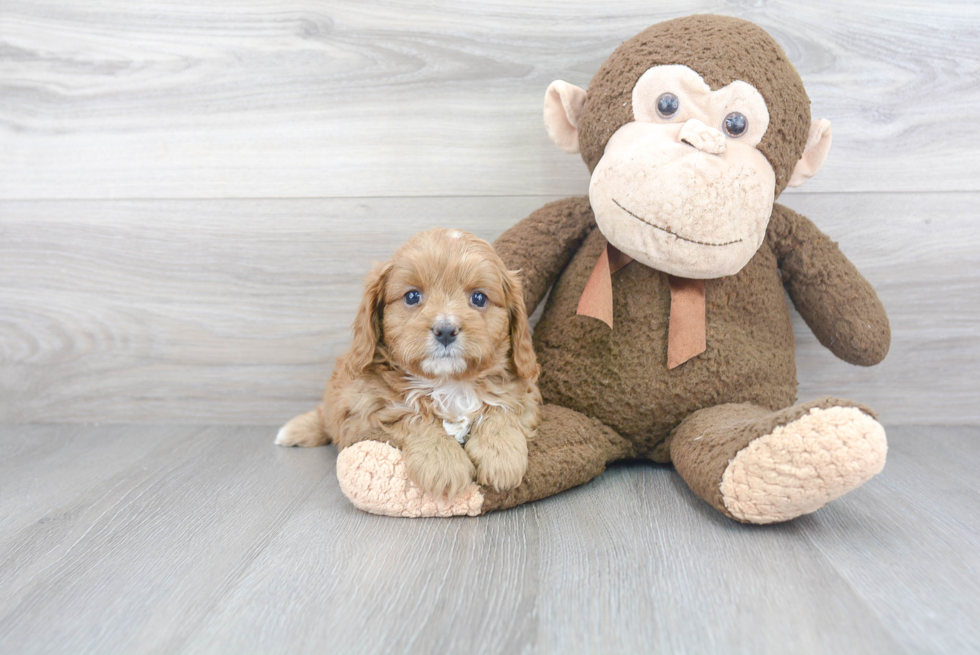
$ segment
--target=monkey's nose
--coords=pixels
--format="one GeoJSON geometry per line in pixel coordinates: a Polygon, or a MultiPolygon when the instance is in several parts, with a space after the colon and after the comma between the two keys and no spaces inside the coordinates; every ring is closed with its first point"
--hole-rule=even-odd
{"type": "Polygon", "coordinates": [[[459,327],[451,323],[438,323],[431,329],[436,338],[436,340],[444,346],[449,346],[456,338],[459,332],[459,327]]]}
{"type": "Polygon", "coordinates": [[[710,127],[698,119],[692,118],[685,123],[679,135],[679,140],[705,153],[718,155],[724,153],[726,149],[726,140],[724,135],[720,130],[710,127]]]}

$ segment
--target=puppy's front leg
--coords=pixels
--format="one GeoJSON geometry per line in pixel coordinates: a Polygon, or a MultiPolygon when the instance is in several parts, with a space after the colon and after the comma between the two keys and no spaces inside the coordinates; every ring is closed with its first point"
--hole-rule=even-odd
{"type": "Polygon", "coordinates": [[[519,486],[527,470],[528,462],[527,435],[531,431],[522,426],[520,414],[499,407],[489,407],[479,423],[473,427],[465,448],[469,456],[476,465],[478,483],[484,486],[492,487],[498,491],[504,491],[519,486]]]}
{"type": "Polygon", "coordinates": [[[412,421],[402,421],[395,430],[402,439],[404,460],[409,477],[424,490],[436,496],[447,496],[452,499],[473,482],[475,471],[474,464],[453,436],[449,436],[441,424],[412,421]]]}

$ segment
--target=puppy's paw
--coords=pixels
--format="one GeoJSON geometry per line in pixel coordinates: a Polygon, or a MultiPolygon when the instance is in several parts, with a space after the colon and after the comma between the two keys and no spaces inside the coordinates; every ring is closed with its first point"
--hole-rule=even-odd
{"type": "Polygon", "coordinates": [[[370,440],[359,442],[340,451],[337,458],[337,474],[341,489],[354,506],[363,511],[380,515],[406,517],[434,517],[475,516],[481,514],[484,498],[480,489],[476,484],[471,483],[458,495],[452,499],[423,492],[409,477],[404,462],[403,452],[385,443],[370,440]]]}
{"type": "Polygon", "coordinates": [[[469,456],[476,465],[478,484],[493,488],[499,492],[519,487],[527,470],[528,458],[526,437],[518,430],[501,430],[501,432],[491,435],[478,435],[468,441],[465,448],[469,456]]]}
{"type": "Polygon", "coordinates": [[[473,463],[456,441],[446,438],[411,447],[405,447],[404,458],[409,477],[426,492],[436,496],[445,496],[451,499],[455,497],[472,483],[476,471],[473,463]]]}

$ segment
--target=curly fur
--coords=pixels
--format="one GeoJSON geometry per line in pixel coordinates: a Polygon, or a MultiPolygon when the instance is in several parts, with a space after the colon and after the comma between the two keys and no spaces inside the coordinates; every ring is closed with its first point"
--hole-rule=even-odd
{"type": "Polygon", "coordinates": [[[280,432],[276,442],[283,445],[317,446],[332,442],[342,449],[363,440],[385,441],[403,450],[409,476],[427,492],[453,497],[475,480],[501,491],[519,486],[527,468],[527,439],[532,437],[538,423],[540,396],[537,386],[538,369],[520,283],[514,272],[508,271],[490,244],[460,230],[437,229],[415,235],[387,262],[376,266],[367,277],[364,295],[354,322],[351,347],[338,361],[325,390],[323,402],[317,409],[292,419],[280,432]],[[432,328],[447,321],[458,328],[458,337],[446,347],[438,343],[432,328]],[[469,302],[474,291],[481,291],[489,301],[482,309],[469,302]],[[419,291],[422,299],[417,305],[406,304],[407,292],[419,291]]]}

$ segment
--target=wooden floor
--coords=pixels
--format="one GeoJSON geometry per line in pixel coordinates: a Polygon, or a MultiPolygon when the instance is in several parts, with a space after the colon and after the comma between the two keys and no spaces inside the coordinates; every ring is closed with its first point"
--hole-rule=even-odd
{"type": "Polygon", "coordinates": [[[5,426],[0,436],[0,653],[483,653],[588,652],[633,653],[964,653],[980,651],[980,518],[976,471],[980,463],[980,428],[890,428],[891,451],[885,472],[864,487],[808,517],[773,527],[748,527],[726,520],[695,498],[672,469],[641,463],[617,466],[589,485],[521,508],[479,518],[413,520],[376,517],[353,510],[337,488],[333,447],[310,450],[276,448],[271,427],[57,426],[5,426]]]}

